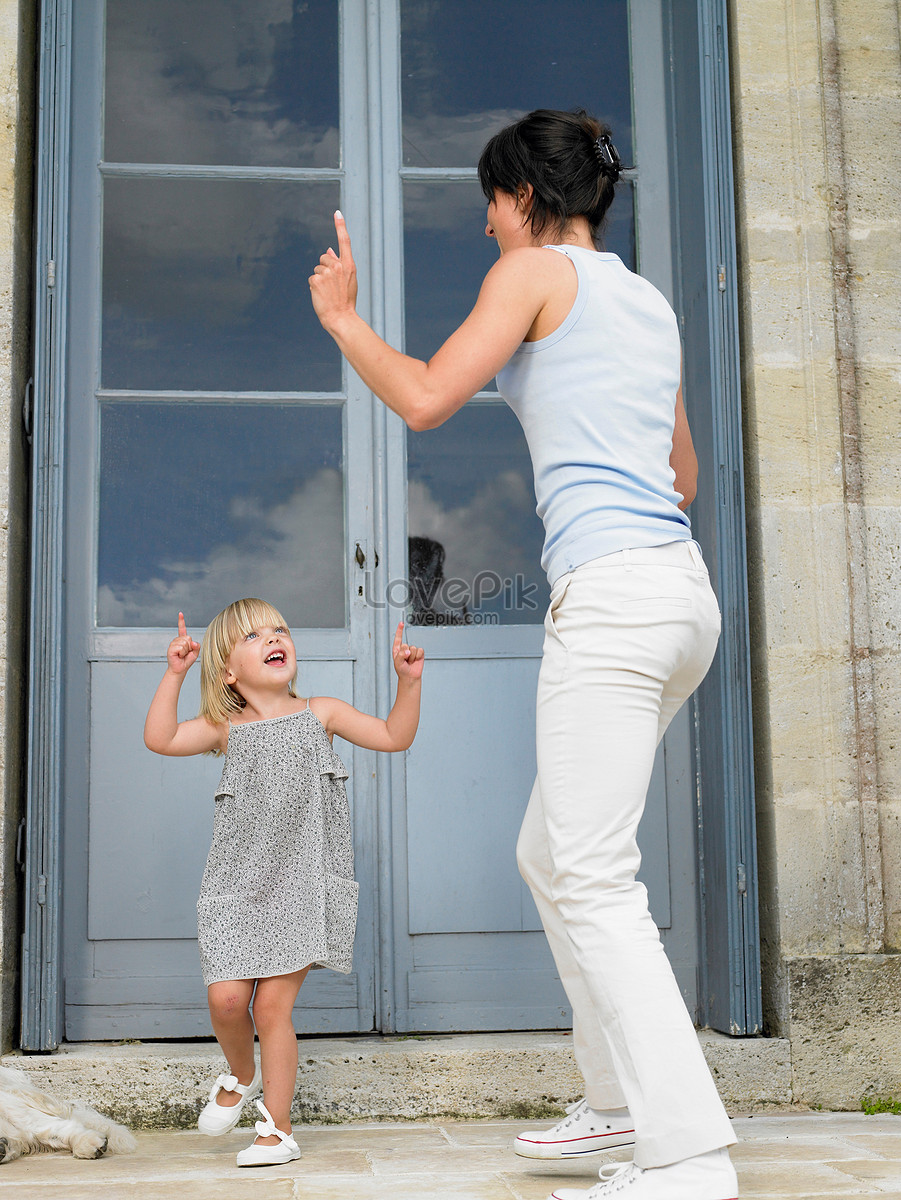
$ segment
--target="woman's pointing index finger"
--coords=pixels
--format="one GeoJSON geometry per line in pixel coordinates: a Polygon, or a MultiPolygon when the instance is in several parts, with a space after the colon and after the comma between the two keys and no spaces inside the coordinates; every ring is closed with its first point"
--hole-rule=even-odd
{"type": "Polygon", "coordinates": [[[340,210],[336,210],[334,214],[334,220],[338,242],[339,250],[339,257],[342,259],[349,259],[352,263],[351,243],[344,216],[340,210]]]}

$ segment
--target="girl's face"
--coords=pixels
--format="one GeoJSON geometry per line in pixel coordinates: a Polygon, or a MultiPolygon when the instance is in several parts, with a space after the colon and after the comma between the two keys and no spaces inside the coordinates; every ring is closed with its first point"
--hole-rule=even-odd
{"type": "Polygon", "coordinates": [[[294,677],[297,667],[295,646],[286,627],[261,625],[247,633],[233,648],[227,660],[225,678],[227,684],[243,695],[242,683],[246,688],[269,688],[280,690],[288,685],[294,677]]]}
{"type": "Polygon", "coordinates": [[[513,249],[534,244],[530,224],[526,218],[530,196],[523,192],[515,196],[497,189],[488,207],[487,214],[486,236],[497,239],[500,254],[513,249]]]}

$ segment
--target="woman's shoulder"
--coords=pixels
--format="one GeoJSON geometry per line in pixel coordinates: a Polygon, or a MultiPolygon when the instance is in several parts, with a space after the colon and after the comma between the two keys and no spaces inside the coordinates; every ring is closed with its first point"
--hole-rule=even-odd
{"type": "Polygon", "coordinates": [[[547,253],[552,247],[519,247],[505,252],[489,270],[486,280],[492,279],[511,288],[519,288],[525,283],[533,285],[543,280],[553,281],[572,272],[572,265],[563,254],[547,253]]]}

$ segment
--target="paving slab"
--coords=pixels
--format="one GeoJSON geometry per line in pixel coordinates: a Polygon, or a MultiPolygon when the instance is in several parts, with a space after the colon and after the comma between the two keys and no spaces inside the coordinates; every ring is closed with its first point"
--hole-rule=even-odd
{"type": "MultiPolygon", "coordinates": [[[[510,1142],[525,1127],[522,1121],[458,1120],[361,1122],[339,1125],[302,1124],[294,1130],[304,1157],[284,1166],[252,1170],[237,1169],[234,1155],[249,1142],[249,1131],[237,1129],[216,1140],[188,1130],[138,1131],[136,1152],[84,1162],[60,1152],[20,1159],[0,1167],[0,1200],[146,1200],[383,1200],[545,1200],[555,1187],[590,1188],[602,1163],[627,1160],[626,1150],[567,1163],[521,1159],[511,1152],[510,1142]]],[[[742,1200],[830,1200],[840,1196],[901,1200],[901,1117],[821,1113],[737,1117],[733,1122],[740,1141],[733,1151],[742,1200]]]]}

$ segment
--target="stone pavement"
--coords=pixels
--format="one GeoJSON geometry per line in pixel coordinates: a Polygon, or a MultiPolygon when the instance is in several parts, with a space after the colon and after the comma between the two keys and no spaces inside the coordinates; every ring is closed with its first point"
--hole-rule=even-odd
{"type": "MultiPolygon", "coordinates": [[[[599,1164],[627,1156],[623,1153],[563,1165],[538,1163],[516,1157],[509,1149],[510,1139],[523,1128],[523,1122],[439,1120],[424,1122],[364,1122],[326,1126],[303,1125],[296,1130],[304,1158],[284,1167],[240,1170],[234,1166],[234,1154],[249,1142],[249,1130],[238,1129],[216,1141],[190,1131],[139,1132],[137,1153],[85,1162],[60,1153],[21,1159],[0,1167],[0,1200],[155,1200],[434,1200],[544,1200],[555,1185],[590,1187],[599,1164]]],[[[742,1141],[733,1151],[743,1200],[794,1198],[876,1197],[901,1199],[901,1117],[795,1112],[735,1118],[735,1128],[742,1141]]]]}

